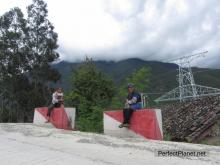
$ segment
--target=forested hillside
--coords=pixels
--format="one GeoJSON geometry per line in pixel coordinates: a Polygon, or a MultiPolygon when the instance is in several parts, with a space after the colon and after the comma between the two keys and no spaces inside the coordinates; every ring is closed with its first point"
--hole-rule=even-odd
{"type": "MultiPolygon", "coordinates": [[[[121,61],[117,62],[109,61],[111,62],[103,61],[96,61],[94,62],[98,69],[102,71],[111,77],[112,77],[116,85],[119,86],[122,81],[126,78],[132,73],[145,65],[151,69],[150,80],[150,87],[148,90],[143,92],[157,93],[161,93],[166,92],[170,90],[178,85],[177,78],[177,73],[178,66],[175,64],[158,62],[156,61],[146,61],[139,59],[128,59],[121,61]]],[[[220,69],[195,68],[194,66],[193,71],[194,77],[197,84],[220,88],[220,69]]],[[[81,64],[79,63],[61,62],[52,66],[57,69],[62,75],[61,81],[60,82],[64,89],[69,89],[69,76],[72,70],[76,69],[81,64]]]]}

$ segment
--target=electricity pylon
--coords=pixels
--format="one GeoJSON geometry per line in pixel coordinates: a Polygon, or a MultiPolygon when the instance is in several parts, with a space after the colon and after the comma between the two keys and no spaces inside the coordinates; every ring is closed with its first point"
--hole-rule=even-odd
{"type": "Polygon", "coordinates": [[[204,56],[209,51],[204,51],[206,52],[203,52],[187,56],[183,56],[183,57],[173,60],[169,61],[175,62],[177,63],[179,67],[178,70],[178,80],[179,86],[174,89],[171,91],[163,95],[155,100],[156,102],[165,101],[169,101],[178,100],[182,102],[182,101],[190,99],[196,99],[200,97],[207,96],[220,95],[220,89],[204,86],[200,85],[196,85],[194,79],[190,63],[193,60],[199,57],[204,56]]]}

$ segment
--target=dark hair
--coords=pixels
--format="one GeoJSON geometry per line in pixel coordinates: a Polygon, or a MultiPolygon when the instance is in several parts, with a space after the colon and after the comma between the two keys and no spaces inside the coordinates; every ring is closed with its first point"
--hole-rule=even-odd
{"type": "Polygon", "coordinates": [[[127,86],[127,88],[134,88],[134,84],[132,83],[128,83],[127,86]]]}
{"type": "Polygon", "coordinates": [[[56,91],[60,89],[62,90],[62,88],[60,87],[56,87],[55,89],[56,91]]]}

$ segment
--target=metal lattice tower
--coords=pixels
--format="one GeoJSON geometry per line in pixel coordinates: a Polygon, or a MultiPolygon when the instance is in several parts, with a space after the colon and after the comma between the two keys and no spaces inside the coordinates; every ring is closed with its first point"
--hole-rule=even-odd
{"type": "Polygon", "coordinates": [[[191,61],[196,58],[203,56],[208,52],[207,51],[200,53],[191,55],[189,56],[182,57],[178,59],[174,60],[173,61],[177,63],[179,67],[178,72],[179,70],[178,78],[180,94],[180,101],[183,101],[184,97],[187,96],[188,93],[191,93],[192,97],[195,98],[197,97],[197,91],[194,79],[191,68],[190,61],[191,61]],[[185,88],[183,87],[187,85],[190,85],[189,88],[185,88]]]}
{"type": "Polygon", "coordinates": [[[157,102],[164,101],[168,101],[177,100],[182,101],[190,99],[196,99],[200,97],[207,96],[219,95],[220,93],[220,89],[205,86],[197,85],[196,86],[191,68],[190,62],[195,59],[202,56],[206,56],[204,55],[209,51],[204,51],[206,52],[203,52],[187,56],[182,57],[171,61],[177,63],[179,67],[178,72],[178,80],[179,86],[171,91],[156,99],[155,101],[157,102]]]}

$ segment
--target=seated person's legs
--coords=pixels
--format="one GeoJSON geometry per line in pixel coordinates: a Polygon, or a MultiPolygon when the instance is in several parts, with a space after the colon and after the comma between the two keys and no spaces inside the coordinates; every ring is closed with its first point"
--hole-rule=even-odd
{"type": "Polygon", "coordinates": [[[125,127],[129,127],[130,120],[132,116],[134,110],[130,108],[124,108],[123,111],[123,115],[124,119],[123,123],[119,125],[119,128],[125,127]]]}
{"type": "Polygon", "coordinates": [[[52,111],[55,106],[56,105],[51,103],[48,108],[48,111],[47,116],[50,117],[52,111]]]}
{"type": "Polygon", "coordinates": [[[132,116],[134,110],[132,108],[128,108],[123,110],[124,112],[124,120],[123,124],[129,124],[130,122],[130,120],[132,116]]]}
{"type": "Polygon", "coordinates": [[[132,116],[134,110],[137,110],[142,108],[142,107],[141,103],[137,103],[137,104],[130,105],[130,108],[124,108],[123,110],[123,114],[124,120],[122,124],[118,126],[121,128],[125,126],[128,127],[130,123],[130,120],[132,116]]]}
{"type": "Polygon", "coordinates": [[[61,107],[61,102],[60,102],[53,104],[51,103],[48,107],[48,114],[47,112],[48,119],[47,121],[48,123],[51,115],[51,111],[52,112],[54,108],[58,108],[61,107]]]}
{"type": "Polygon", "coordinates": [[[52,112],[54,108],[58,108],[61,107],[61,103],[59,101],[58,103],[52,104],[50,104],[48,108],[48,112],[47,116],[49,116],[50,118],[51,112],[52,112]]]}
{"type": "Polygon", "coordinates": [[[57,102],[59,103],[55,103],[54,106],[54,107],[58,108],[61,107],[61,102],[57,102]]]}

